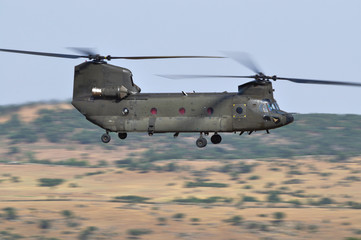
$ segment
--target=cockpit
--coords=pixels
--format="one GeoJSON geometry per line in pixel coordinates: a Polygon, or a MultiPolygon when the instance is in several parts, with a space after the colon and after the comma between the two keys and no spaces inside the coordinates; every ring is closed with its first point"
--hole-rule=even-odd
{"type": "Polygon", "coordinates": [[[271,101],[270,99],[262,99],[264,100],[259,100],[259,108],[261,112],[267,113],[272,112],[276,112],[276,113],[280,111],[280,109],[276,101],[274,100],[271,101]]]}

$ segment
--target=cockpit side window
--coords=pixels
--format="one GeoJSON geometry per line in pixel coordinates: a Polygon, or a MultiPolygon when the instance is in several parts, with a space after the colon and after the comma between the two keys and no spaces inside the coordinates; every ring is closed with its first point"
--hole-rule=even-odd
{"type": "Polygon", "coordinates": [[[260,106],[260,111],[265,113],[269,112],[269,107],[267,103],[261,103],[260,106]]]}
{"type": "Polygon", "coordinates": [[[268,102],[266,104],[269,112],[273,111],[275,109],[273,109],[271,104],[268,102]]]}
{"type": "Polygon", "coordinates": [[[134,86],[133,77],[132,73],[130,76],[130,78],[132,86],[134,86]]]}
{"type": "Polygon", "coordinates": [[[278,104],[275,102],[272,103],[274,109],[276,110],[280,110],[278,104]]]}

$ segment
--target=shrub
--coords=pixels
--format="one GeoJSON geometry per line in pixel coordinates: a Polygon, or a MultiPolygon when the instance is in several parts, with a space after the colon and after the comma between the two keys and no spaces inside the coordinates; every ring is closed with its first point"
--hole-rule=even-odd
{"type": "Polygon", "coordinates": [[[64,210],[61,212],[61,216],[62,215],[66,218],[70,218],[74,217],[74,213],[70,210],[64,210]]]}
{"type": "Polygon", "coordinates": [[[79,187],[79,185],[75,183],[69,183],[68,186],[70,188],[75,188],[79,187]]]}
{"type": "Polygon", "coordinates": [[[311,232],[317,232],[318,228],[318,226],[316,225],[309,225],[308,227],[308,231],[311,232]]]}
{"type": "Polygon", "coordinates": [[[148,229],[146,229],[140,228],[142,229],[130,229],[126,232],[130,235],[134,236],[138,236],[152,233],[152,230],[148,229]]]}
{"type": "Polygon", "coordinates": [[[20,153],[20,151],[19,147],[14,146],[10,146],[12,147],[9,147],[9,149],[7,153],[8,155],[12,155],[15,154],[20,153]]]}
{"type": "Polygon", "coordinates": [[[6,220],[14,220],[18,218],[16,211],[16,209],[11,207],[9,207],[1,209],[4,211],[4,216],[6,220]]]}
{"type": "Polygon", "coordinates": [[[186,182],[185,187],[187,188],[204,187],[212,187],[221,188],[228,187],[228,184],[221,183],[209,182],[199,181],[195,181],[197,182],[186,182]]]}
{"type": "Polygon", "coordinates": [[[20,177],[14,176],[11,177],[11,182],[16,183],[21,182],[20,177]]]}
{"type": "Polygon", "coordinates": [[[259,224],[256,222],[251,222],[247,224],[246,227],[248,229],[255,229],[259,227],[259,224]]]}
{"type": "Polygon", "coordinates": [[[287,202],[296,206],[299,206],[303,204],[297,199],[293,200],[290,200],[287,202]]]}
{"type": "Polygon", "coordinates": [[[49,220],[40,220],[38,226],[40,229],[50,229],[51,227],[51,221],[49,220]]]}
{"type": "Polygon", "coordinates": [[[315,201],[311,199],[308,200],[308,203],[311,205],[317,206],[331,204],[335,203],[332,199],[328,198],[322,198],[317,201],[315,201]]]}
{"type": "Polygon", "coordinates": [[[78,237],[79,240],[87,240],[92,233],[97,230],[97,228],[93,226],[89,226],[91,227],[88,227],[84,230],[81,232],[80,233],[78,237]]]}
{"type": "Polygon", "coordinates": [[[172,218],[179,219],[181,219],[185,217],[185,214],[183,213],[177,213],[173,215],[172,218]]]}
{"type": "Polygon", "coordinates": [[[127,165],[132,163],[132,158],[127,158],[123,160],[118,160],[114,162],[117,166],[118,167],[123,167],[127,165]]]}
{"type": "Polygon", "coordinates": [[[104,167],[108,166],[108,162],[107,162],[104,160],[99,160],[97,166],[98,167],[104,167]]]}
{"type": "Polygon", "coordinates": [[[258,201],[255,197],[249,196],[243,196],[243,202],[258,202],[258,201]]]}
{"type": "Polygon", "coordinates": [[[269,168],[269,170],[274,171],[281,171],[281,169],[276,167],[271,167],[273,168],[269,168]]]}
{"type": "Polygon", "coordinates": [[[274,191],[270,192],[267,198],[268,202],[276,203],[281,201],[281,197],[280,199],[279,194],[277,191],[274,191]]]}
{"type": "Polygon", "coordinates": [[[350,201],[346,203],[348,204],[346,205],[348,205],[353,209],[361,209],[361,203],[353,202],[354,201],[350,201]]]}
{"type": "Polygon", "coordinates": [[[79,222],[71,221],[67,221],[66,224],[68,227],[72,227],[73,228],[77,227],[81,225],[79,222]]]}
{"type": "Polygon", "coordinates": [[[180,169],[180,166],[175,163],[171,162],[172,163],[169,163],[163,167],[164,172],[165,171],[172,172],[176,171],[180,169]]]}
{"type": "Polygon", "coordinates": [[[159,223],[157,224],[160,225],[166,225],[167,219],[164,217],[158,217],[158,219],[157,219],[159,223]]]}
{"type": "Polygon", "coordinates": [[[75,166],[83,167],[88,166],[88,162],[84,160],[78,160],[74,158],[72,158],[62,161],[54,162],[54,164],[58,165],[75,166]]]}
{"type": "Polygon", "coordinates": [[[106,172],[104,171],[97,171],[95,172],[90,172],[83,174],[86,176],[91,176],[96,175],[103,174],[106,172]]]}
{"type": "Polygon", "coordinates": [[[114,197],[114,200],[113,201],[125,202],[130,203],[142,203],[150,199],[151,198],[137,196],[133,195],[129,195],[125,196],[120,196],[114,197]]]}
{"type": "Polygon", "coordinates": [[[64,179],[52,178],[40,178],[42,179],[38,179],[39,183],[39,186],[48,187],[56,186],[61,184],[65,181],[64,179]]]}
{"type": "Polygon", "coordinates": [[[284,181],[283,184],[299,184],[303,183],[303,181],[299,179],[289,179],[291,180],[284,181]]]}
{"type": "Polygon", "coordinates": [[[290,170],[292,171],[288,171],[287,174],[292,175],[303,175],[304,173],[300,171],[296,170],[290,170]]]}
{"type": "Polygon", "coordinates": [[[321,205],[331,204],[335,202],[330,198],[323,198],[319,200],[318,204],[321,205]]]}
{"type": "Polygon", "coordinates": [[[260,179],[260,176],[256,175],[252,175],[254,176],[251,176],[247,179],[250,180],[256,180],[260,179]]]}
{"type": "Polygon", "coordinates": [[[209,203],[207,204],[218,202],[224,202],[229,203],[233,201],[233,199],[232,198],[228,198],[215,196],[214,197],[210,197],[203,199],[195,197],[190,197],[182,199],[180,198],[174,199],[173,202],[184,203],[196,203],[194,204],[201,203],[209,203]]]}
{"type": "Polygon", "coordinates": [[[345,177],[344,180],[349,181],[361,181],[361,178],[356,176],[347,176],[349,177],[345,177]]]}
{"type": "Polygon", "coordinates": [[[271,182],[269,182],[265,184],[264,188],[271,188],[276,185],[274,184],[276,183],[271,182]]]}
{"type": "Polygon", "coordinates": [[[274,219],[279,220],[277,221],[281,221],[285,218],[286,214],[282,212],[274,212],[273,215],[274,219]]]}
{"type": "Polygon", "coordinates": [[[237,216],[234,216],[228,219],[227,219],[223,221],[231,224],[237,226],[242,224],[243,217],[239,215],[235,215],[237,216]]]}
{"type": "Polygon", "coordinates": [[[8,231],[0,231],[0,235],[3,235],[1,236],[0,237],[0,239],[8,240],[12,240],[24,238],[24,236],[17,234],[14,233],[14,234],[8,231]]]}
{"type": "Polygon", "coordinates": [[[324,173],[319,173],[319,175],[323,177],[327,177],[332,175],[332,173],[328,172],[322,172],[324,173]]]}

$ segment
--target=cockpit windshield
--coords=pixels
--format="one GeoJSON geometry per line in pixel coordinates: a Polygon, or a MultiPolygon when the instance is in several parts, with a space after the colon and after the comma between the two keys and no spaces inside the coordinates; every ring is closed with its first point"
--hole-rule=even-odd
{"type": "Polygon", "coordinates": [[[260,102],[260,109],[261,111],[266,113],[269,112],[276,112],[280,110],[280,109],[276,101],[272,101],[269,99],[265,99],[260,102]]]}

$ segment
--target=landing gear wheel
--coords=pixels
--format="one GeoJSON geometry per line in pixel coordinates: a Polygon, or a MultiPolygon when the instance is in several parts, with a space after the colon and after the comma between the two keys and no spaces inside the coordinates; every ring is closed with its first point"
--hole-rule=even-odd
{"type": "Polygon", "coordinates": [[[101,141],[104,143],[109,143],[111,139],[110,135],[106,133],[101,136],[101,141]]]}
{"type": "Polygon", "coordinates": [[[128,138],[127,137],[127,133],[118,133],[118,137],[123,140],[124,139],[128,138]]]}
{"type": "Polygon", "coordinates": [[[218,134],[215,133],[211,138],[211,142],[214,144],[218,144],[222,141],[222,137],[218,134]]]}
{"type": "Polygon", "coordinates": [[[207,140],[205,138],[201,137],[197,139],[196,142],[197,147],[202,148],[206,146],[207,144],[207,140]]]}

